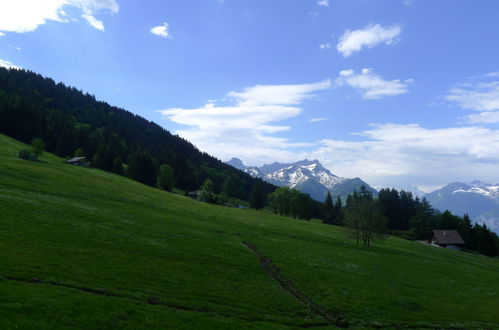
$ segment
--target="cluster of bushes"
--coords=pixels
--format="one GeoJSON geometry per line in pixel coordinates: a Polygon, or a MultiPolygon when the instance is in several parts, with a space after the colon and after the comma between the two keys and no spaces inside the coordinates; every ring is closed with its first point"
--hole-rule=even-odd
{"type": "Polygon", "coordinates": [[[43,152],[44,152],[45,148],[45,144],[42,139],[38,138],[34,138],[31,143],[31,147],[29,150],[27,149],[20,150],[18,153],[18,158],[21,159],[27,160],[36,161],[43,152]]]}
{"type": "MultiPolygon", "coordinates": [[[[212,180],[208,178],[205,181],[198,191],[197,191],[190,197],[195,197],[199,200],[205,202],[224,206],[235,207],[239,207],[244,204],[248,204],[246,202],[231,196],[228,191],[224,190],[220,193],[215,193],[213,182],[212,180]]],[[[255,204],[251,206],[255,208],[255,204]]],[[[185,193],[188,195],[190,193],[185,193]]]]}
{"type": "Polygon", "coordinates": [[[313,202],[309,195],[287,187],[282,187],[277,189],[272,193],[268,195],[268,201],[269,205],[274,212],[274,213],[304,220],[310,220],[312,216],[312,212],[313,202]]]}

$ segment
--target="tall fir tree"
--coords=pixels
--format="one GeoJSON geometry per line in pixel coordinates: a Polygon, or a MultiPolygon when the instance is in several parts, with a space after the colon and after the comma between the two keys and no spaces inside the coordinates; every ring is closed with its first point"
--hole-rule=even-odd
{"type": "Polygon", "coordinates": [[[250,195],[250,207],[255,209],[256,210],[262,209],[264,206],[264,198],[260,184],[258,184],[258,183],[254,185],[250,195]]]}
{"type": "Polygon", "coordinates": [[[334,214],[334,206],[330,192],[328,191],[327,195],[324,202],[324,216],[323,223],[328,224],[333,224],[334,214]]]}

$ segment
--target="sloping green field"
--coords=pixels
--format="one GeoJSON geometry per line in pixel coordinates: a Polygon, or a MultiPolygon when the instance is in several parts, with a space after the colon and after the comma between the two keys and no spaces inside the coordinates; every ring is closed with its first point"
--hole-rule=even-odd
{"type": "Polygon", "coordinates": [[[499,328],[499,260],[427,246],[396,238],[389,238],[369,248],[359,247],[346,239],[342,228],[275,216],[265,211],[243,210],[210,205],[148,187],[133,181],[95,169],[74,167],[49,154],[44,154],[39,162],[17,160],[16,153],[24,145],[0,134],[0,329],[67,328],[162,328],[205,329],[317,327],[382,328],[499,328]]]}

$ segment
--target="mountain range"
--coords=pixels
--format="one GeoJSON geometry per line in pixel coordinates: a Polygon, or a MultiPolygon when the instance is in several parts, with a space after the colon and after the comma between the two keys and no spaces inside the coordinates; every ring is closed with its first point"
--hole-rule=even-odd
{"type": "MultiPolygon", "coordinates": [[[[278,163],[266,164],[260,167],[252,166],[246,166],[239,158],[233,158],[226,163],[257,178],[261,179],[278,186],[287,186],[309,194],[313,198],[322,202],[329,190],[334,198],[343,197],[359,189],[363,184],[369,190],[376,194],[376,190],[359,178],[350,179],[337,176],[321,165],[318,160],[303,160],[293,163],[278,163]]],[[[457,215],[468,214],[474,222],[485,223],[492,231],[499,232],[499,184],[491,184],[476,180],[468,183],[458,182],[453,182],[442,188],[426,194],[413,185],[406,187],[405,191],[410,191],[416,196],[427,199],[433,207],[442,211],[448,210],[457,215]]]]}
{"type": "Polygon", "coordinates": [[[467,213],[473,221],[481,223],[486,223],[488,227],[496,232],[499,232],[499,184],[491,184],[476,180],[468,183],[456,182],[451,183],[440,189],[424,195],[425,198],[436,208],[443,211],[448,210],[455,214],[460,215],[467,213]]]}
{"type": "Polygon", "coordinates": [[[252,166],[246,166],[239,158],[233,158],[226,163],[249,174],[254,177],[262,179],[278,186],[285,186],[296,189],[308,194],[313,198],[319,201],[324,201],[328,191],[331,192],[333,198],[343,197],[351,193],[355,190],[359,190],[362,185],[375,194],[378,192],[359,178],[350,179],[337,176],[321,165],[318,160],[303,160],[293,163],[281,163],[275,162],[271,164],[266,164],[260,167],[252,166]]]}

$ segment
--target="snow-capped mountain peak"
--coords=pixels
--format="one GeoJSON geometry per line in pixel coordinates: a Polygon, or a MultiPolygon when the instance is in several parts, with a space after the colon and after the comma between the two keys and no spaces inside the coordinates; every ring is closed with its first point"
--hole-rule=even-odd
{"type": "Polygon", "coordinates": [[[491,184],[475,180],[467,183],[459,182],[454,182],[449,184],[442,188],[427,194],[425,196],[435,208],[442,210],[449,210],[454,213],[460,215],[466,213],[470,216],[472,220],[481,223],[485,223],[494,231],[499,232],[499,184],[491,184]]]}
{"type": "Polygon", "coordinates": [[[495,199],[499,200],[499,184],[492,184],[481,182],[483,181],[476,180],[466,183],[462,183],[456,182],[446,186],[452,189],[452,194],[468,193],[472,193],[479,194],[495,199]]]}
{"type": "Polygon", "coordinates": [[[328,191],[334,192],[335,188],[343,194],[353,192],[353,190],[360,187],[355,186],[361,183],[368,187],[363,181],[352,181],[353,179],[342,178],[333,174],[327,169],[317,160],[310,160],[306,159],[290,164],[278,163],[266,164],[260,167],[246,166],[238,158],[234,158],[226,163],[246,172],[254,177],[257,177],[279,186],[285,186],[297,189],[310,194],[314,198],[318,200],[323,200],[328,191]],[[339,187],[345,183],[347,187],[339,187]]]}

